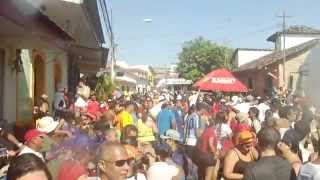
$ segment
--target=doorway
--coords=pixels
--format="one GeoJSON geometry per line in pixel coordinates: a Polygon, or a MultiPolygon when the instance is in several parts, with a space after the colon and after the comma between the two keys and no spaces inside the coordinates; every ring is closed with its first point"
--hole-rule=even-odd
{"type": "Polygon", "coordinates": [[[37,105],[38,103],[38,101],[41,95],[45,93],[45,63],[43,59],[40,55],[37,55],[34,59],[34,72],[33,70],[34,76],[34,105],[37,105]]]}
{"type": "Polygon", "coordinates": [[[266,75],[265,80],[265,89],[267,93],[268,96],[272,96],[273,88],[273,80],[271,76],[270,75],[266,75]]]}
{"type": "Polygon", "coordinates": [[[60,85],[61,87],[62,77],[62,70],[60,62],[57,60],[55,60],[54,63],[54,83],[55,91],[57,91],[59,87],[60,85]]]}

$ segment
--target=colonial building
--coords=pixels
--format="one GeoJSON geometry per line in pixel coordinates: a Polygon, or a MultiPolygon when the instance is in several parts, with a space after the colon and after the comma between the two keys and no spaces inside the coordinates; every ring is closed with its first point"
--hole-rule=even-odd
{"type": "MultiPolygon", "coordinates": [[[[122,91],[143,93],[151,91],[154,85],[153,69],[148,65],[130,65],[123,61],[122,61],[117,60],[115,65],[115,69],[116,75],[115,80],[119,87],[122,91]]],[[[108,72],[109,74],[110,69],[110,65],[108,65],[106,72],[108,72]]]]}
{"type": "Polygon", "coordinates": [[[32,118],[33,106],[37,103],[37,99],[43,94],[47,94],[51,103],[55,92],[58,87],[65,87],[74,88],[80,72],[93,72],[100,68],[103,59],[102,56],[106,52],[101,46],[103,41],[99,23],[98,1],[92,0],[75,0],[71,1],[57,0],[2,0],[0,3],[0,24],[1,22],[0,34],[0,119],[4,119],[10,122],[15,122],[18,124],[27,124],[31,122],[32,118]]]}
{"type": "Polygon", "coordinates": [[[233,54],[234,61],[238,66],[234,73],[237,77],[258,95],[263,96],[268,94],[274,88],[285,88],[291,90],[297,94],[301,94],[301,80],[304,75],[303,71],[301,70],[311,49],[313,49],[319,42],[320,34],[320,30],[319,30],[304,26],[291,26],[285,32],[285,44],[284,41],[284,36],[282,32],[277,32],[270,36],[267,40],[274,43],[275,49],[271,51],[270,50],[248,49],[240,49],[236,50],[234,56],[233,54]],[[283,71],[283,51],[285,47],[286,60],[285,65],[285,74],[283,71]]]}

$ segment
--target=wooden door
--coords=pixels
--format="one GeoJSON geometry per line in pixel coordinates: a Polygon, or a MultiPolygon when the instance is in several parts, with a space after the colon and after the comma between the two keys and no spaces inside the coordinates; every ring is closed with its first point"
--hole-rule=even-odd
{"type": "Polygon", "coordinates": [[[43,59],[40,55],[37,55],[34,59],[34,64],[33,62],[34,68],[34,102],[36,106],[38,103],[38,99],[39,99],[41,95],[45,93],[45,63],[43,59]]]}

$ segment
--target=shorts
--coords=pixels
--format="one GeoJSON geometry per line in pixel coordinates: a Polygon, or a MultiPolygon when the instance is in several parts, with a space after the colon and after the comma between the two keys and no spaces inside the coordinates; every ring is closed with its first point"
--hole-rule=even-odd
{"type": "Polygon", "coordinates": [[[205,167],[214,166],[216,165],[217,161],[212,155],[212,154],[207,153],[202,151],[197,148],[196,149],[193,154],[193,158],[192,158],[195,163],[199,166],[205,167]]]}

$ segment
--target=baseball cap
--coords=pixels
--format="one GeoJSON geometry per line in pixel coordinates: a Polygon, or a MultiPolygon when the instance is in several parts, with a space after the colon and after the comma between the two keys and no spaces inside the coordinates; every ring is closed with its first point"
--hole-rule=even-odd
{"type": "Polygon", "coordinates": [[[27,142],[33,139],[34,138],[39,137],[43,136],[42,137],[46,135],[45,133],[40,131],[36,129],[30,129],[32,130],[28,130],[26,133],[24,137],[25,142],[27,142]]]}
{"type": "Polygon", "coordinates": [[[179,133],[179,132],[173,129],[168,129],[165,133],[165,135],[163,135],[159,136],[163,139],[172,139],[178,141],[182,140],[181,139],[181,137],[179,133]]]}
{"type": "Polygon", "coordinates": [[[253,142],[253,138],[254,138],[253,134],[249,131],[243,131],[239,133],[239,142],[240,144],[244,144],[253,142]]]}

